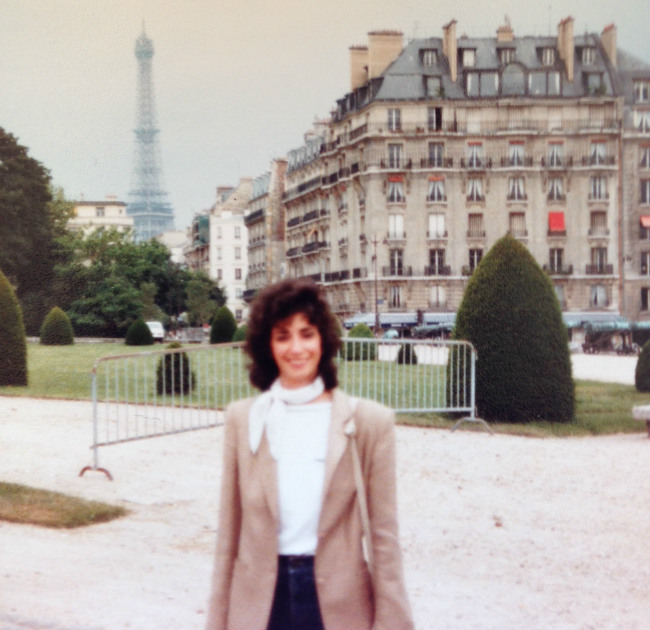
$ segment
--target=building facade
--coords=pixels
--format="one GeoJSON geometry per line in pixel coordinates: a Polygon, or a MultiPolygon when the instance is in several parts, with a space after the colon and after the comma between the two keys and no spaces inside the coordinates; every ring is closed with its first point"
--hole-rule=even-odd
{"type": "Polygon", "coordinates": [[[217,192],[217,200],[210,212],[209,265],[211,278],[218,281],[220,286],[226,291],[227,300],[226,305],[233,313],[238,323],[246,316],[246,305],[244,298],[248,268],[247,254],[248,250],[248,234],[244,221],[244,216],[247,211],[252,189],[252,178],[241,178],[238,187],[218,187],[217,192]]]}
{"type": "Polygon", "coordinates": [[[285,176],[287,163],[285,159],[272,160],[270,171],[254,179],[252,183],[251,197],[244,221],[248,234],[248,271],[244,296],[248,303],[260,289],[281,279],[286,273],[285,256],[285,215],[283,199],[285,176]]]}
{"type": "Polygon", "coordinates": [[[370,32],[367,45],[350,48],[350,92],[338,100],[330,122],[301,147],[289,153],[285,190],[287,266],[289,276],[312,276],[324,285],[335,311],[344,318],[358,312],[448,312],[457,310],[468,279],[485,252],[507,232],[524,243],[551,278],[564,311],[603,311],[640,317],[648,311],[650,281],[650,174],[648,163],[648,85],[650,66],[616,50],[616,28],[610,25],[600,34],[574,35],[572,18],[561,21],[555,37],[516,37],[509,23],[499,28],[494,38],[457,37],[455,20],[444,26],[442,37],[413,40],[404,46],[402,34],[394,31],[370,32]]]}
{"type": "Polygon", "coordinates": [[[82,231],[87,234],[99,228],[110,229],[116,229],[120,231],[133,230],[134,224],[133,217],[127,215],[126,209],[127,204],[118,200],[113,196],[107,196],[104,201],[75,201],[74,215],[68,220],[68,229],[82,231]]]}

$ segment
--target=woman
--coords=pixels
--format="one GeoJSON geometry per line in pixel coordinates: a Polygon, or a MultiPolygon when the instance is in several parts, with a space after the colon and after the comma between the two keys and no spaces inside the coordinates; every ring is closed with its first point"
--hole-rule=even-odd
{"type": "Polygon", "coordinates": [[[309,281],[287,280],[264,289],[254,300],[249,318],[246,351],[250,357],[250,381],[263,392],[260,396],[231,404],[226,411],[223,471],[217,547],[206,630],[408,630],[413,627],[404,585],[396,515],[394,416],[389,409],[368,400],[355,401],[337,388],[336,356],[340,343],[338,325],[318,287],[309,281]],[[362,517],[356,493],[351,437],[355,432],[368,505],[374,568],[372,575],[364,558],[362,517]]]}

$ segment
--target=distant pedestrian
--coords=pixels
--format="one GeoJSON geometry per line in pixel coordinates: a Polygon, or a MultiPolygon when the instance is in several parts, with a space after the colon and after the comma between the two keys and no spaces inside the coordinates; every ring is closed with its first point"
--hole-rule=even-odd
{"type": "Polygon", "coordinates": [[[340,345],[338,324],[316,284],[308,281],[286,280],[263,290],[254,301],[248,323],[246,350],[250,357],[250,380],[263,394],[231,404],[226,411],[222,483],[216,554],[206,630],[412,630],[413,624],[404,584],[397,523],[394,421],[393,411],[368,400],[355,400],[337,388],[336,354],[340,345]]]}

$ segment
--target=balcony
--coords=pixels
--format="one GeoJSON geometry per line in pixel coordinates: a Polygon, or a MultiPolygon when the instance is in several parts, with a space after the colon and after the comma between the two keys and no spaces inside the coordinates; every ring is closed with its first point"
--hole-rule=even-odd
{"type": "Polygon", "coordinates": [[[582,166],[614,166],[616,162],[616,158],[612,155],[598,156],[582,156],[581,161],[582,166]]]}
{"type": "Polygon", "coordinates": [[[424,269],[424,276],[451,276],[451,267],[446,265],[434,265],[432,266],[426,266],[424,269]]]}
{"type": "Polygon", "coordinates": [[[387,158],[389,159],[380,159],[380,168],[390,170],[410,170],[412,167],[412,159],[393,158],[393,159],[387,158]]]}
{"type": "Polygon", "coordinates": [[[287,228],[291,228],[298,225],[302,223],[302,217],[293,217],[287,221],[287,228]]]}
{"type": "Polygon", "coordinates": [[[527,194],[523,193],[510,193],[508,194],[507,195],[507,201],[512,202],[518,202],[516,201],[526,202],[528,198],[527,199],[527,194]]]}
{"type": "Polygon", "coordinates": [[[453,158],[431,157],[427,158],[422,158],[420,162],[421,168],[453,168],[453,158]]]}
{"type": "Polygon", "coordinates": [[[264,209],[260,209],[250,213],[244,217],[244,222],[246,226],[248,226],[258,221],[263,218],[265,213],[264,209]]]}
{"type": "Polygon", "coordinates": [[[474,239],[484,239],[486,236],[486,231],[477,229],[467,230],[467,238],[474,239]]]}
{"type": "Polygon", "coordinates": [[[533,157],[524,157],[520,158],[510,157],[503,157],[500,161],[501,167],[514,168],[533,167],[533,157]]]}
{"type": "Polygon", "coordinates": [[[561,265],[545,264],[543,266],[543,270],[550,275],[569,275],[573,274],[573,265],[561,265]]]}
{"type": "Polygon", "coordinates": [[[319,210],[312,210],[303,215],[302,220],[303,223],[307,223],[307,222],[315,220],[319,218],[320,214],[319,210]]]}
{"type": "Polygon", "coordinates": [[[427,239],[432,240],[448,239],[448,233],[445,229],[445,231],[438,231],[430,232],[432,231],[427,231],[427,239]]]}
{"type": "Polygon", "coordinates": [[[587,264],[584,272],[588,275],[613,275],[613,264],[587,264]]]}
{"type": "Polygon", "coordinates": [[[492,168],[492,158],[483,158],[476,157],[472,158],[460,158],[460,168],[471,170],[484,170],[492,168]]]}
{"type": "Polygon", "coordinates": [[[608,238],[610,235],[610,230],[606,228],[592,228],[588,230],[588,236],[594,238],[608,238]]]}
{"type": "Polygon", "coordinates": [[[314,253],[321,249],[325,249],[329,246],[327,242],[323,241],[314,241],[309,243],[308,243],[301,248],[301,253],[305,254],[314,253]]]}
{"type": "Polygon", "coordinates": [[[590,193],[588,197],[588,201],[591,202],[608,202],[609,200],[609,194],[606,192],[602,192],[600,193],[590,193]]]}
{"type": "Polygon", "coordinates": [[[564,157],[541,158],[541,168],[562,170],[573,166],[573,156],[568,156],[564,157]]]}
{"type": "Polygon", "coordinates": [[[293,258],[301,255],[302,252],[300,247],[293,247],[286,251],[286,257],[289,258],[293,258]]]}
{"type": "Polygon", "coordinates": [[[412,277],[412,266],[383,266],[382,269],[382,275],[385,277],[412,277]]]}
{"type": "Polygon", "coordinates": [[[401,231],[397,232],[388,232],[386,237],[387,241],[401,241],[406,239],[406,232],[404,231],[401,231]]]}

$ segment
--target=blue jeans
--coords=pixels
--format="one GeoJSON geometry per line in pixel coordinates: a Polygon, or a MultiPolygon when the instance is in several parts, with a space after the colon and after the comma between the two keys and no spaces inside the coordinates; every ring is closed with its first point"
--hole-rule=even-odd
{"type": "Polygon", "coordinates": [[[324,630],[315,583],[313,556],[279,556],[278,575],[272,610],[267,630],[324,630]]]}

